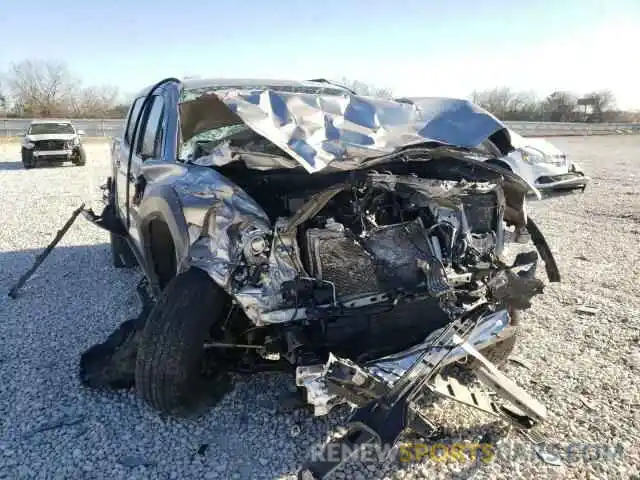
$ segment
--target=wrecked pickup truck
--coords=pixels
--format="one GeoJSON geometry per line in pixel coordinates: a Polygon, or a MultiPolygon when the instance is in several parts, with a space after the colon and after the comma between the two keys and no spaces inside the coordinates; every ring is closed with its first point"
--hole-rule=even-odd
{"type": "MultiPolygon", "coordinates": [[[[405,99],[401,102],[360,96],[329,82],[166,79],[140,93],[132,105],[122,138],[113,141],[113,172],[106,185],[104,212],[89,219],[111,232],[115,266],[141,266],[145,276],[140,286],[147,306],[139,318],[125,323],[108,340],[82,354],[81,381],[92,387],[133,387],[149,405],[163,412],[183,412],[214,392],[218,398],[229,388],[229,373],[290,369],[304,400],[321,416],[342,402],[356,407],[345,442],[355,446],[375,443],[393,444],[407,427],[426,435],[438,429],[414,407],[425,392],[435,392],[495,415],[525,431],[546,418],[546,409],[496,369],[513,349],[522,315],[545,284],[535,276],[540,258],[550,281],[561,281],[557,266],[543,235],[526,212],[526,195],[538,192],[522,178],[488,163],[487,141],[499,157],[513,150],[507,128],[491,114],[464,100],[439,98],[405,99]],[[484,384],[498,393],[498,400],[441,374],[444,366],[464,362],[484,384]],[[515,232],[526,227],[535,248],[514,254],[515,232]]],[[[326,478],[340,462],[314,462],[301,471],[301,478],[326,478]]]]}

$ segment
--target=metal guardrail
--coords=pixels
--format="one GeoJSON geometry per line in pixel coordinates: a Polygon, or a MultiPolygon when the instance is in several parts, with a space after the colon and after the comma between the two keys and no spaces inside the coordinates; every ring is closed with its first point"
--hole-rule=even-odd
{"type": "Polygon", "coordinates": [[[524,136],[568,136],[626,134],[640,133],[640,123],[574,123],[552,122],[531,122],[507,121],[506,124],[510,128],[524,136]]]}
{"type": "MultiPolygon", "coordinates": [[[[551,136],[596,135],[640,133],[640,123],[573,123],[551,122],[531,122],[507,121],[507,126],[524,136],[551,136]]],[[[102,137],[120,136],[123,126],[124,119],[71,119],[77,129],[83,129],[87,136],[102,137]]],[[[23,135],[32,119],[0,118],[0,137],[18,137],[23,135]]]]}
{"type": "MultiPolygon", "coordinates": [[[[77,129],[84,130],[87,136],[102,137],[106,137],[117,136],[121,133],[124,121],[123,119],[64,119],[71,120],[77,129]]],[[[18,137],[24,135],[28,126],[33,119],[23,118],[0,118],[0,137],[18,137]]]]}

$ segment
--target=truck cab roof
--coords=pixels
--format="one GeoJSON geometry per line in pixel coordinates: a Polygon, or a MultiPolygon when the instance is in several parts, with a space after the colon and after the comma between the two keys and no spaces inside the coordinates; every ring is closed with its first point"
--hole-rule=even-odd
{"type": "MultiPolygon", "coordinates": [[[[328,81],[323,79],[304,81],[277,79],[233,78],[208,78],[204,79],[185,79],[180,82],[181,89],[185,91],[215,90],[236,89],[242,90],[255,88],[291,91],[321,91],[331,94],[338,94],[349,92],[348,88],[328,81]]],[[[136,97],[140,97],[146,95],[152,87],[151,85],[138,92],[136,97]]]]}

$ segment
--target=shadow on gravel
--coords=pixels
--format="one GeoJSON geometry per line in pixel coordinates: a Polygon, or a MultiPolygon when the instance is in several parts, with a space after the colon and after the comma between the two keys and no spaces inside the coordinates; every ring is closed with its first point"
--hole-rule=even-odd
{"type": "Polygon", "coordinates": [[[59,163],[55,162],[49,162],[47,163],[38,163],[35,168],[36,169],[46,169],[67,168],[74,168],[77,166],[69,162],[64,163],[62,162],[59,163]]]}
{"type": "MultiPolygon", "coordinates": [[[[28,298],[37,292],[39,298],[44,290],[55,298],[57,294],[68,291],[68,286],[64,283],[83,285],[87,291],[88,284],[99,271],[111,270],[117,276],[117,271],[109,265],[110,257],[109,245],[105,244],[70,246],[57,246],[53,250],[28,280],[19,293],[17,301],[28,298]]],[[[0,252],[0,294],[9,302],[8,291],[34,264],[38,256],[43,253],[46,245],[41,248],[0,252]]],[[[53,239],[56,229],[52,227],[50,236],[45,241],[53,239]]]]}
{"type": "MultiPolygon", "coordinates": [[[[43,241],[42,248],[0,252],[0,306],[7,304],[9,308],[34,301],[34,309],[38,310],[38,304],[64,306],[66,301],[76,305],[81,300],[90,310],[94,304],[102,305],[106,299],[115,295],[122,295],[121,289],[124,285],[129,284],[141,274],[137,270],[120,272],[111,265],[111,255],[109,244],[105,243],[92,245],[62,246],[58,244],[26,282],[19,291],[16,300],[8,297],[9,291],[18,281],[35,263],[38,256],[43,253],[46,246],[43,241]]],[[[52,226],[50,235],[45,238],[47,243],[54,237],[57,226],[52,226]]],[[[87,315],[91,315],[92,311],[87,311],[87,315]]]]}
{"type": "Polygon", "coordinates": [[[24,169],[22,162],[18,161],[10,161],[6,162],[0,162],[0,171],[8,171],[19,170],[24,169]]]}
{"type": "MultiPolygon", "coordinates": [[[[67,167],[74,167],[76,166],[69,162],[64,163],[60,162],[41,162],[36,165],[33,169],[49,169],[67,167]]],[[[0,171],[6,171],[25,170],[23,165],[21,161],[5,161],[0,163],[0,171]]]]}

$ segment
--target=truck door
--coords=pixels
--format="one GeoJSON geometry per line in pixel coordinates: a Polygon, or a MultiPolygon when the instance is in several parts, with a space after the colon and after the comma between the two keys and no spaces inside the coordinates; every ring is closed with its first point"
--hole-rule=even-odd
{"type": "Polygon", "coordinates": [[[140,125],[138,129],[138,138],[134,140],[132,137],[135,124],[143,102],[145,97],[138,97],[132,104],[122,137],[119,143],[115,143],[113,152],[114,160],[114,180],[116,183],[117,207],[117,212],[125,227],[128,227],[127,220],[127,215],[128,207],[127,203],[126,186],[128,182],[128,156],[131,148],[137,149],[142,130],[140,125]]]}
{"type": "Polygon", "coordinates": [[[129,196],[127,200],[129,224],[129,232],[135,242],[139,242],[139,228],[141,221],[139,214],[139,208],[146,185],[146,180],[143,175],[143,163],[152,159],[159,160],[163,159],[163,143],[166,133],[165,110],[165,101],[164,96],[160,93],[151,97],[142,117],[138,147],[133,157],[130,170],[128,174],[129,190],[129,196]]]}
{"type": "Polygon", "coordinates": [[[137,214],[137,208],[144,185],[144,179],[141,174],[142,163],[149,158],[161,158],[162,141],[165,130],[165,123],[163,122],[164,102],[162,95],[158,94],[151,97],[141,117],[136,138],[133,137],[136,122],[145,97],[139,97],[132,104],[122,140],[115,153],[116,187],[118,214],[124,225],[127,229],[131,239],[139,247],[141,243],[139,228],[139,218],[137,214]],[[133,149],[130,168],[128,168],[128,157],[131,149],[133,149]]]}

